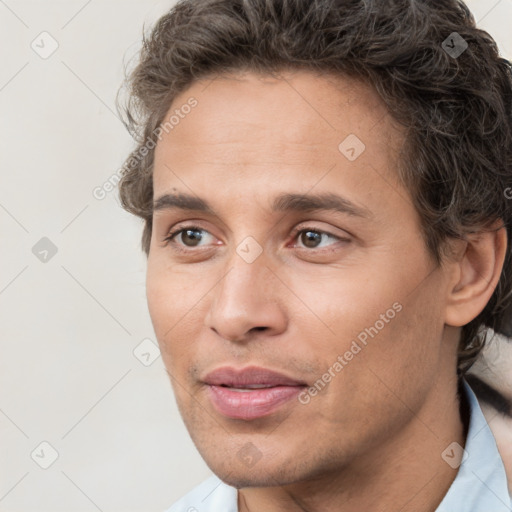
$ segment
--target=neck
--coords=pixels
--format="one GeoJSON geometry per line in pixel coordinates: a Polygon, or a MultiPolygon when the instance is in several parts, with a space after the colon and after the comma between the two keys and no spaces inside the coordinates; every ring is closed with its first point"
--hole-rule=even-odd
{"type": "Polygon", "coordinates": [[[363,510],[413,512],[435,512],[456,476],[458,468],[453,468],[440,456],[453,441],[464,447],[467,429],[467,414],[461,414],[466,404],[460,404],[458,396],[458,381],[455,376],[448,382],[439,383],[433,389],[420,411],[411,415],[411,419],[398,434],[378,449],[359,457],[348,466],[342,467],[335,473],[318,475],[306,481],[300,481],[284,486],[257,488],[243,488],[238,491],[238,511],[243,512],[257,512],[263,510],[267,512],[359,512],[363,510]]]}

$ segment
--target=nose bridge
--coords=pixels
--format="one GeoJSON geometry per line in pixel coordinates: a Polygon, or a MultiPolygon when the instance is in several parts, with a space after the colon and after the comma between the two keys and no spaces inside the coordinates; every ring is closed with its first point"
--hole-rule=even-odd
{"type": "Polygon", "coordinates": [[[224,276],[211,292],[213,294],[206,320],[207,325],[224,338],[233,340],[243,338],[247,332],[256,327],[261,328],[265,327],[276,333],[284,328],[285,320],[284,312],[281,307],[281,302],[276,294],[271,272],[267,266],[268,260],[260,248],[258,255],[254,252],[257,248],[252,240],[244,240],[233,252],[232,256],[226,261],[226,271],[224,276]]]}
{"type": "Polygon", "coordinates": [[[254,307],[258,293],[257,286],[258,278],[263,280],[262,265],[257,263],[253,263],[249,264],[245,262],[237,255],[232,258],[229,270],[225,277],[219,284],[217,297],[219,304],[228,305],[244,304],[248,307],[254,307]]]}
{"type": "Polygon", "coordinates": [[[266,267],[266,256],[262,253],[253,260],[244,257],[254,250],[247,242],[241,242],[234,252],[227,265],[228,269],[227,273],[218,286],[216,292],[216,298],[217,306],[224,308],[224,314],[228,315],[230,310],[232,315],[240,314],[245,310],[254,312],[262,304],[269,299],[270,291],[268,287],[262,286],[268,279],[269,270],[266,267]]]}

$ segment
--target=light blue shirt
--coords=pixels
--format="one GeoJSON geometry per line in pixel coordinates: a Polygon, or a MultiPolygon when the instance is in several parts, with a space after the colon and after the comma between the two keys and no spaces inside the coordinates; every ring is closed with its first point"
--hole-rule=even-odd
{"type": "MultiPolygon", "coordinates": [[[[512,512],[512,499],[508,491],[505,469],[493,435],[486,421],[474,392],[463,378],[463,387],[469,406],[469,425],[465,448],[466,453],[460,466],[457,475],[435,512],[512,512]]],[[[237,497],[237,489],[224,483],[216,476],[212,476],[193,489],[165,512],[238,512],[237,497]]]]}
{"type": "Polygon", "coordinates": [[[463,380],[464,389],[469,405],[470,420],[465,447],[467,457],[460,466],[456,477],[436,511],[437,512],[512,512],[512,498],[509,494],[507,484],[507,478],[503,462],[499,452],[493,435],[484,416],[475,394],[467,382],[463,380]]]}

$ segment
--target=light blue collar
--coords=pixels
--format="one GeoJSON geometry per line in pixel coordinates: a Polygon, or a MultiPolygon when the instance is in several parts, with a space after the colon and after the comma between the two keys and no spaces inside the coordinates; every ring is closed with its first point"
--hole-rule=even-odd
{"type": "Polygon", "coordinates": [[[512,499],[508,491],[505,469],[493,435],[484,416],[475,394],[465,379],[463,377],[462,382],[463,388],[469,407],[470,415],[468,433],[464,449],[467,455],[460,466],[456,477],[436,512],[512,512],[512,499]]]}

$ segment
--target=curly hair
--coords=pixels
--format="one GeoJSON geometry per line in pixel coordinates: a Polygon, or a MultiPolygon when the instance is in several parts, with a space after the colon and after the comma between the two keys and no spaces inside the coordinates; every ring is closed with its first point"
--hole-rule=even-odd
{"type": "Polygon", "coordinates": [[[496,43],[488,33],[477,28],[473,15],[461,0],[180,0],[171,10],[159,19],[148,35],[144,35],[138,62],[118,92],[128,92],[128,99],[121,108],[118,93],[117,106],[127,128],[138,144],[123,164],[119,189],[122,207],[145,220],[142,241],[143,250],[149,254],[152,225],[153,182],[152,177],[154,150],[159,129],[175,97],[195,81],[238,71],[251,71],[270,74],[287,70],[306,70],[356,78],[369,84],[376,90],[392,117],[406,129],[397,172],[399,180],[409,191],[421,219],[422,234],[427,250],[437,265],[442,263],[448,238],[464,239],[467,234],[490,228],[495,221],[501,221],[507,230],[507,249],[502,273],[491,298],[482,312],[462,329],[458,350],[458,372],[460,376],[469,369],[484,346],[489,330],[510,335],[512,296],[511,192],[512,174],[512,63],[500,56],[496,43]],[[462,43],[460,55],[447,51],[455,46],[455,40],[462,43]]]}

